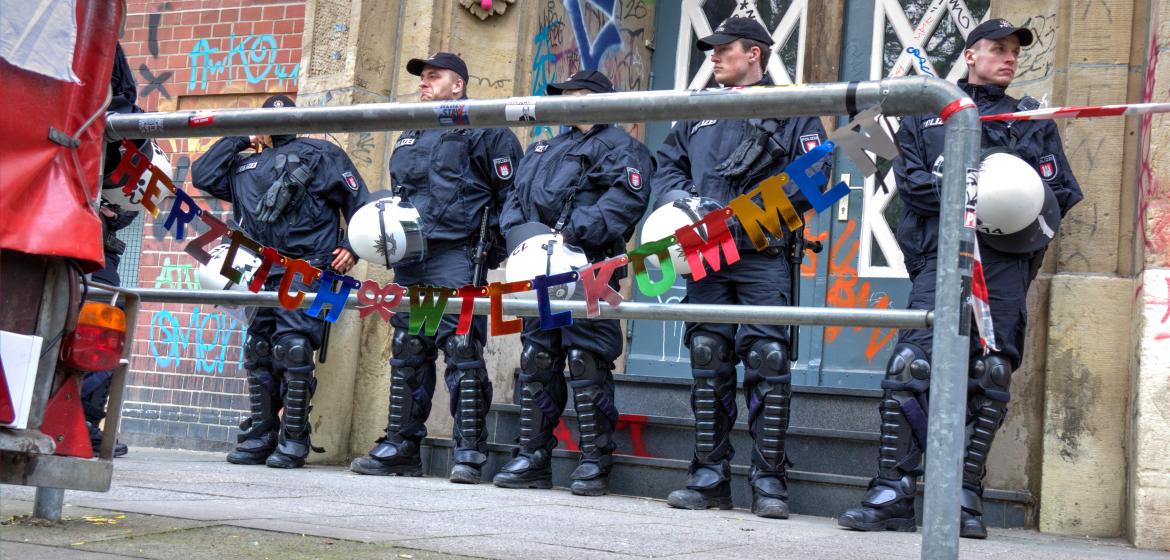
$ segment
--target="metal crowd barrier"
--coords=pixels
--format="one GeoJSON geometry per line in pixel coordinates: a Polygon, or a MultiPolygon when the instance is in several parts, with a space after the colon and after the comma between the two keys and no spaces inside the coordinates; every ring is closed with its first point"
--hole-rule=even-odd
{"type": "MultiPolygon", "coordinates": [[[[186,111],[111,116],[105,131],[112,138],[181,138],[233,135],[377,131],[463,127],[507,127],[567,124],[579,122],[638,122],[672,120],[684,115],[692,119],[847,115],[878,105],[884,115],[901,116],[950,111],[946,123],[935,309],[932,313],[896,310],[752,307],[624,303],[617,310],[602,306],[602,317],[626,318],[916,328],[934,326],[925,490],[922,559],[958,558],[961,470],[965,425],[966,366],[968,361],[968,335],[963,311],[971,274],[971,259],[960,259],[960,245],[973,243],[973,230],[963,226],[966,171],[977,166],[981,127],[974,106],[959,106],[965,95],[955,85],[933,77],[908,77],[877,81],[822,84],[707,92],[645,91],[575,97],[568,96],[417,103],[389,103],[328,107],[222,110],[209,113],[186,111]],[[519,101],[532,105],[535,120],[522,123],[506,119],[506,107],[519,101]]],[[[208,293],[136,289],[143,301],[216,303],[271,306],[277,300],[275,294],[208,293]]],[[[536,302],[505,301],[504,310],[509,315],[536,316],[536,302]]],[[[553,302],[553,310],[571,310],[575,316],[584,316],[584,302],[553,302]]],[[[476,314],[486,313],[489,303],[477,300],[476,314]]],[[[458,311],[459,300],[448,303],[448,311],[458,311]]]]}

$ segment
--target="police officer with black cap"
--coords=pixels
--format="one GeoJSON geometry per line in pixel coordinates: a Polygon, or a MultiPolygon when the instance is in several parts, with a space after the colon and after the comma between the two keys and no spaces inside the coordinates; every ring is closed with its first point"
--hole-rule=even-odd
{"type": "MultiPolygon", "coordinates": [[[[591,263],[626,252],[625,246],[648,205],[651,189],[647,186],[656,166],[648,148],[621,128],[611,124],[578,124],[556,137],[531,144],[518,168],[516,186],[506,201],[500,221],[510,247],[523,240],[525,227],[536,221],[538,230],[560,232],[565,243],[582,249],[591,263]]],[[[614,446],[613,433],[618,416],[614,398],[613,364],[624,348],[618,320],[578,320],[561,329],[541,330],[539,319],[526,317],[522,334],[520,444],[513,459],[494,477],[494,484],[506,488],[550,488],[552,484],[551,454],[557,442],[553,432],[566,405],[567,393],[563,372],[567,362],[570,373],[573,398],[579,421],[580,463],[571,475],[570,491],[578,495],[598,496],[607,493],[614,446]]],[[[569,81],[547,85],[547,94],[573,96],[615,92],[611,82],[601,71],[585,70],[573,75],[569,81]]]]}
{"type": "MultiPolygon", "coordinates": [[[[987,538],[981,501],[987,457],[995,434],[1004,419],[1009,401],[1011,374],[1021,363],[1025,332],[1027,290],[1041,263],[1047,243],[1054,237],[1061,217],[1084,197],[1067,161],[1056,125],[1051,120],[983,122],[982,145],[985,154],[979,192],[982,199],[991,194],[984,181],[996,156],[1005,153],[1022,159],[1023,172],[1042,184],[1044,205],[1028,227],[1016,232],[1003,232],[986,225],[997,217],[985,215],[986,205],[980,201],[977,239],[986,283],[997,348],[985,352],[973,328],[970,351],[966,440],[960,534],[969,538],[987,538]]],[[[884,530],[915,531],[914,499],[925,447],[932,336],[929,329],[903,330],[887,367],[880,410],[882,420],[878,475],[873,479],[860,507],[847,510],[838,519],[841,526],[864,531],[884,530]]],[[[909,309],[931,309],[934,305],[939,231],[939,188],[944,136],[943,121],[937,114],[904,118],[896,137],[902,155],[893,164],[903,210],[896,233],[912,283],[909,309]]],[[[1032,44],[1033,32],[1002,19],[991,19],[974,28],[967,38],[963,54],[969,76],[958,84],[975,102],[981,115],[1038,109],[1040,103],[1030,97],[1015,99],[1004,92],[1016,75],[1020,47],[1032,44]]]]}
{"type": "MultiPolygon", "coordinates": [[[[327,141],[287,135],[224,136],[192,165],[192,185],[208,194],[231,203],[238,225],[249,237],[287,257],[306,260],[315,267],[344,273],[352,267],[356,258],[340,233],[342,215],[348,220],[370,197],[363,180],[345,152],[327,141]]],[[[250,321],[244,350],[252,415],[242,423],[238,446],[226,459],[235,464],[264,464],[276,468],[301,468],[310,449],[310,400],[315,388],[313,352],[321,347],[325,322],[298,309],[258,308],[250,321]]],[[[277,290],[285,270],[276,263],[265,281],[264,290],[277,290]]],[[[264,102],[263,108],[294,107],[294,102],[285,95],[273,95],[264,102]]],[[[292,289],[315,293],[317,284],[305,285],[298,277],[292,289]]]]}
{"type": "MultiPolygon", "coordinates": [[[[693,378],[691,402],[696,419],[696,449],[685,488],[671,493],[667,502],[674,507],[692,509],[731,508],[730,462],[734,453],[729,436],[736,420],[736,364],[742,360],[745,365],[744,387],[749,412],[748,425],[754,441],[751,459],[752,512],[762,517],[784,518],[788,516],[787,466],[784,439],[788,424],[791,387],[789,338],[786,328],[772,325],[687,323],[685,340],[690,352],[693,378]]],[[[724,203],[753,189],[764,179],[781,173],[788,164],[820,143],[826,134],[818,118],[768,119],[680,121],[675,125],[658,154],[659,166],[653,185],[659,206],[669,191],[680,191],[724,203]]],[[[792,236],[773,241],[765,251],[757,251],[738,224],[732,227],[742,260],[698,281],[688,280],[686,302],[704,304],[790,305],[790,268],[786,253],[792,236]]],[[[698,48],[711,51],[715,80],[724,87],[772,84],[765,73],[774,42],[763,26],[752,18],[732,17],[722,22],[712,35],[698,40],[698,48]]],[[[793,186],[785,189],[799,212],[811,207],[793,186]]]]}
{"type": "MultiPolygon", "coordinates": [[[[463,100],[467,99],[468,70],[463,60],[455,54],[440,52],[426,59],[411,59],[406,70],[420,77],[420,100],[449,102],[435,112],[444,129],[406,130],[395,143],[389,167],[395,192],[418,209],[428,247],[425,260],[395,266],[395,280],[399,285],[456,288],[471,284],[482,285],[486,271],[504,259],[498,231],[499,209],[512,186],[516,165],[523,153],[516,135],[506,128],[470,128],[463,100]],[[485,250],[479,240],[495,238],[494,250],[485,250]]],[[[478,484],[487,455],[485,418],[491,403],[492,388],[483,357],[486,334],[486,317],[474,317],[470,333],[456,336],[457,316],[444,314],[435,336],[408,333],[409,313],[399,312],[392,317],[393,334],[388,422],[385,432],[367,456],[354,459],[350,468],[357,474],[421,476],[420,440],[427,435],[425,422],[430,412],[435,385],[437,351],[445,352],[455,446],[449,480],[458,483],[478,484]]]]}

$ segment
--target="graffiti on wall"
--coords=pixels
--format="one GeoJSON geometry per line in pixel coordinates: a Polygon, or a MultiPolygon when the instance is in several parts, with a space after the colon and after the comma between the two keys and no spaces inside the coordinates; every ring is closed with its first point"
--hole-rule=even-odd
{"type": "MultiPolygon", "coordinates": [[[[531,96],[545,95],[546,85],[566,79],[579,70],[600,70],[609,77],[618,91],[627,91],[647,89],[645,78],[648,67],[646,61],[647,27],[651,25],[652,13],[642,0],[547,0],[544,11],[539,16],[537,32],[533,38],[533,47],[531,96]]],[[[547,126],[533,128],[533,138],[552,137],[556,131],[547,126]]],[[[640,131],[640,125],[631,125],[626,128],[636,136],[640,131]]]]}
{"type": "MultiPolygon", "coordinates": [[[[166,88],[166,83],[174,74],[173,70],[156,71],[151,69],[147,62],[142,62],[138,69],[140,79],[138,80],[140,85],[139,96],[145,98],[156,92],[163,98],[170,99],[171,95],[166,88]]],[[[170,2],[165,2],[160,7],[158,11],[149,15],[148,20],[148,47],[151,57],[150,62],[157,62],[159,58],[159,34],[160,26],[164,12],[169,12],[172,7],[170,2]]]]}
{"type": "MultiPolygon", "coordinates": [[[[225,364],[229,358],[228,348],[233,334],[240,333],[240,347],[245,336],[243,326],[226,312],[202,312],[197,305],[183,322],[168,310],[156,311],[151,318],[148,346],[157,368],[178,367],[181,360],[190,359],[194,365],[194,373],[223,373],[225,364]]],[[[237,346],[233,351],[233,362],[238,369],[242,368],[242,354],[237,346]]]]}
{"type": "MultiPolygon", "coordinates": [[[[871,281],[860,279],[856,265],[860,239],[854,235],[857,225],[856,220],[849,220],[844,231],[833,244],[830,252],[829,272],[832,279],[826,295],[826,306],[836,307],[890,309],[892,302],[888,293],[872,290],[871,281]]],[[[872,361],[877,354],[891,342],[897,333],[897,329],[851,327],[856,333],[868,329],[869,336],[864,353],[867,360],[872,361]]],[[[832,326],[825,328],[825,345],[831,345],[841,333],[844,327],[832,326]]],[[[806,271],[802,267],[802,275],[806,271]]]]}
{"type": "Polygon", "coordinates": [[[300,63],[280,64],[276,62],[279,46],[276,37],[270,34],[260,35],[249,35],[238,38],[233,31],[228,39],[228,49],[222,50],[212,46],[207,38],[200,39],[188,54],[191,74],[187,90],[201,89],[206,92],[209,79],[231,82],[242,77],[250,84],[257,84],[269,80],[276,80],[279,87],[284,87],[286,80],[295,85],[299,76],[300,63]]]}

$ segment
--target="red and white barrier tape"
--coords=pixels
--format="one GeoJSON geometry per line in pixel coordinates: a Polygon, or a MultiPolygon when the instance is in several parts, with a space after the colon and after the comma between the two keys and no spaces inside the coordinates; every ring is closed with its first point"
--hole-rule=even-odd
{"type": "Polygon", "coordinates": [[[985,115],[980,117],[981,121],[1032,120],[1067,119],[1099,117],[1140,115],[1155,113],[1165,113],[1170,112],[1170,103],[1142,103],[1140,104],[1108,105],[1100,106],[1079,106],[1059,107],[992,115],[985,115]]]}

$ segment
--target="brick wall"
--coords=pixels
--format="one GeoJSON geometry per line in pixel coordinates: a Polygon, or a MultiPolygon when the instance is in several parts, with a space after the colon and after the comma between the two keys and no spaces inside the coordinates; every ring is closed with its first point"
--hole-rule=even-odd
{"type": "MultiPolygon", "coordinates": [[[[121,42],[139,87],[139,106],[148,111],[162,111],[259,106],[267,96],[277,92],[294,96],[300,72],[301,46],[305,8],[303,1],[273,0],[130,0],[121,42]]],[[[122,439],[130,443],[202,449],[227,449],[233,444],[235,427],[248,408],[241,354],[245,322],[241,311],[205,305],[145,304],[137,319],[131,366],[123,410],[122,439]]],[[[178,242],[147,214],[124,233],[140,244],[141,250],[123,260],[123,283],[146,287],[198,289],[197,263],[182,251],[186,241],[178,242]]],[[[159,140],[160,146],[170,154],[176,181],[194,195],[189,179],[190,164],[217,139],[213,138],[159,140]]],[[[197,197],[202,207],[227,222],[231,206],[218,200],[197,197]]]]}

